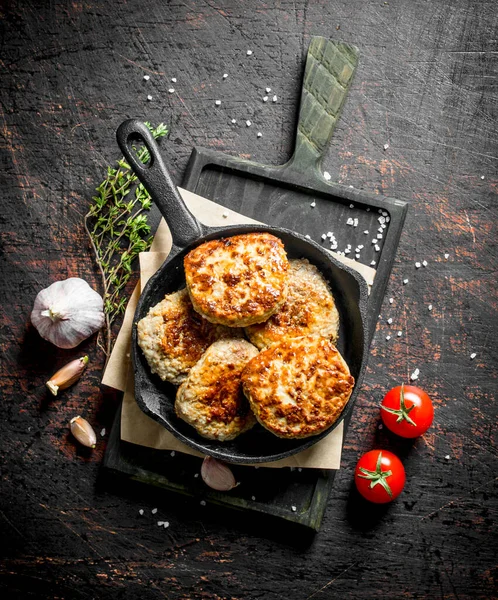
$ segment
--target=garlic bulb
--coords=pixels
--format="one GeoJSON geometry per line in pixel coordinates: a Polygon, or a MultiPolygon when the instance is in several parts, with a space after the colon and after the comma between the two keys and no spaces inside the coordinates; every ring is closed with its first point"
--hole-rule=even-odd
{"type": "Polygon", "coordinates": [[[201,467],[201,476],[206,485],[218,491],[229,491],[238,485],[232,472],[228,466],[212,457],[206,455],[201,467]]]}
{"type": "Polygon", "coordinates": [[[87,447],[95,448],[96,442],[96,435],[94,431],[89,422],[80,416],[77,416],[70,420],[70,426],[71,432],[78,442],[87,447]]]}
{"type": "Polygon", "coordinates": [[[67,349],[75,347],[102,327],[104,323],[103,300],[101,296],[89,286],[87,282],[79,278],[71,278],[56,282],[40,292],[36,297],[31,315],[31,321],[38,331],[41,337],[61,348],[67,349]]]}

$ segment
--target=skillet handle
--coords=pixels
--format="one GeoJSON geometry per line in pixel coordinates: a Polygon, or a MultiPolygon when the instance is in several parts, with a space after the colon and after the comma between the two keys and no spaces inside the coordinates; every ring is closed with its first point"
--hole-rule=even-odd
{"type": "Polygon", "coordinates": [[[316,182],[323,184],[324,178],[321,172],[321,163],[336,125],[339,119],[358,62],[359,50],[353,45],[316,36],[311,39],[307,57],[303,83],[294,154],[282,168],[295,174],[299,179],[311,184],[316,182]]]}
{"type": "Polygon", "coordinates": [[[158,145],[151,133],[144,123],[134,118],[123,122],[117,129],[116,136],[118,144],[125,158],[137,176],[149,193],[163,216],[169,224],[174,246],[182,249],[201,237],[203,233],[201,225],[190,212],[181,197],[173,181],[161,156],[158,145]],[[132,138],[137,139],[146,146],[150,154],[150,160],[146,165],[139,161],[131,147],[132,138]]]}

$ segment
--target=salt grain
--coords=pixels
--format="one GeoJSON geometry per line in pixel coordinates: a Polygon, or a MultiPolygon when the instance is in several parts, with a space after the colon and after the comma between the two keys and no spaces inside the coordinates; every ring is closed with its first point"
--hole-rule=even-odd
{"type": "Polygon", "coordinates": [[[306,233],[305,238],[310,239],[311,239],[310,235],[308,233],[307,235],[306,233]]]}
{"type": "Polygon", "coordinates": [[[173,451],[175,450],[171,451],[170,456],[173,457],[175,456],[175,451],[173,451]]]}
{"type": "Polygon", "coordinates": [[[356,253],[355,256],[356,259],[359,259],[360,258],[360,254],[358,253],[356,253]]]}
{"type": "Polygon", "coordinates": [[[326,234],[322,234],[321,239],[323,240],[327,239],[327,235],[326,234]]]}
{"type": "Polygon", "coordinates": [[[370,264],[371,266],[375,266],[376,265],[376,261],[374,260],[372,260],[370,264]]]}
{"type": "Polygon", "coordinates": [[[313,208],[316,207],[316,202],[314,201],[309,205],[313,208]]]}
{"type": "Polygon", "coordinates": [[[374,246],[375,251],[379,252],[380,251],[380,247],[377,245],[374,246]]]}
{"type": "Polygon", "coordinates": [[[177,78],[173,77],[172,79],[171,77],[171,82],[175,83],[177,82],[177,78]]]}
{"type": "Polygon", "coordinates": [[[265,89],[266,93],[270,93],[271,91],[271,89],[272,88],[268,87],[265,89]]]}
{"type": "Polygon", "coordinates": [[[138,511],[141,516],[143,516],[144,512],[144,509],[139,509],[139,511],[138,511]]]}
{"type": "Polygon", "coordinates": [[[199,473],[195,473],[194,476],[194,478],[198,478],[199,477],[199,473]]]}
{"type": "Polygon", "coordinates": [[[425,259],[423,262],[422,260],[422,264],[425,268],[428,264],[428,263],[425,259]]]}
{"type": "Polygon", "coordinates": [[[382,239],[383,237],[382,233],[378,233],[376,237],[378,238],[376,239],[382,239]]]}
{"type": "Polygon", "coordinates": [[[247,50],[246,55],[250,56],[251,55],[253,54],[253,51],[251,50],[247,50]]]}
{"type": "Polygon", "coordinates": [[[386,150],[389,148],[389,144],[387,142],[386,145],[385,143],[383,147],[385,151],[386,150]]]}
{"type": "Polygon", "coordinates": [[[444,257],[446,260],[449,258],[449,254],[447,253],[446,254],[445,252],[444,257]]]}
{"type": "Polygon", "coordinates": [[[471,360],[473,360],[477,355],[476,353],[472,353],[470,356],[471,360]]]}
{"type": "Polygon", "coordinates": [[[445,458],[445,460],[449,461],[451,457],[449,456],[451,455],[447,455],[443,458],[445,458]]]}
{"type": "Polygon", "coordinates": [[[389,303],[392,304],[393,304],[393,300],[394,301],[392,297],[390,298],[389,299],[389,303]]]}
{"type": "Polygon", "coordinates": [[[291,510],[294,512],[298,511],[297,510],[297,507],[295,506],[291,506],[291,510]]]}
{"type": "Polygon", "coordinates": [[[150,80],[150,76],[148,75],[144,75],[143,79],[146,81],[149,81],[150,80]]]}
{"type": "Polygon", "coordinates": [[[275,94],[272,98],[272,102],[275,102],[273,103],[277,102],[277,97],[275,94]]]}
{"type": "Polygon", "coordinates": [[[150,101],[154,98],[150,95],[147,96],[147,101],[150,101]]]}
{"type": "Polygon", "coordinates": [[[481,180],[484,180],[485,178],[484,174],[482,177],[481,175],[481,180]]]}
{"type": "Polygon", "coordinates": [[[236,119],[232,119],[231,122],[232,124],[236,124],[237,120],[236,122],[236,119]]]}
{"type": "Polygon", "coordinates": [[[216,100],[215,103],[215,105],[220,106],[221,104],[221,100],[216,100]]]}
{"type": "Polygon", "coordinates": [[[428,307],[428,310],[431,311],[432,311],[433,307],[431,303],[428,307]]]}
{"type": "Polygon", "coordinates": [[[228,78],[228,74],[226,73],[223,74],[223,79],[224,79],[228,78]]]}
{"type": "Polygon", "coordinates": [[[268,96],[264,96],[263,98],[263,102],[267,102],[268,100],[268,96]]]}
{"type": "Polygon", "coordinates": [[[409,378],[413,381],[418,379],[420,372],[418,368],[416,368],[409,378]]]}
{"type": "Polygon", "coordinates": [[[246,120],[246,126],[249,127],[253,124],[251,122],[250,120],[246,120]]]}
{"type": "Polygon", "coordinates": [[[323,175],[326,180],[330,180],[331,179],[331,175],[329,173],[325,171],[323,174],[323,175]]]}
{"type": "Polygon", "coordinates": [[[391,338],[391,336],[389,335],[386,336],[386,341],[389,341],[391,338]]]}
{"type": "Polygon", "coordinates": [[[398,331],[397,334],[398,337],[401,337],[402,335],[402,331],[398,331]]]}
{"type": "Polygon", "coordinates": [[[405,285],[410,281],[408,279],[404,279],[403,281],[403,285],[405,285]]]}
{"type": "Polygon", "coordinates": [[[158,511],[158,509],[156,508],[152,509],[151,512],[152,514],[156,514],[158,511]]]}
{"type": "Polygon", "coordinates": [[[256,500],[256,497],[255,496],[251,496],[251,500],[254,501],[256,500]]]}
{"type": "Polygon", "coordinates": [[[258,132],[257,135],[258,138],[261,138],[263,134],[261,133],[263,132],[258,132]]]}
{"type": "Polygon", "coordinates": [[[173,88],[169,88],[168,91],[170,94],[175,92],[175,89],[173,88]]]}
{"type": "Polygon", "coordinates": [[[165,529],[169,527],[169,522],[165,521],[163,524],[163,525],[165,529]]]}
{"type": "Polygon", "coordinates": [[[223,218],[228,218],[229,215],[228,212],[223,212],[222,215],[223,218]]]}
{"type": "Polygon", "coordinates": [[[421,263],[420,262],[416,262],[415,264],[415,268],[419,269],[421,267],[421,263]]]}
{"type": "Polygon", "coordinates": [[[349,207],[351,209],[355,208],[354,207],[354,204],[350,204],[349,207]]]}
{"type": "Polygon", "coordinates": [[[366,230],[362,232],[366,235],[370,234],[369,233],[369,232],[370,231],[366,230]]]}
{"type": "Polygon", "coordinates": [[[200,503],[201,506],[206,506],[206,502],[205,500],[201,500],[200,503]]]}
{"type": "Polygon", "coordinates": [[[106,433],[106,429],[104,428],[103,427],[100,433],[100,434],[102,437],[105,436],[106,433]]]}
{"type": "Polygon", "coordinates": [[[387,321],[388,324],[392,324],[393,320],[392,318],[389,318],[387,321]]]}

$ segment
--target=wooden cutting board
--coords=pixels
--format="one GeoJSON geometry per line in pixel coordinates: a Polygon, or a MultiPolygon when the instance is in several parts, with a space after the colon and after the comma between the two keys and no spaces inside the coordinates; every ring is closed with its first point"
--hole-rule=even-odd
{"type": "MultiPolygon", "coordinates": [[[[207,149],[195,148],[192,153],[183,182],[184,188],[230,209],[273,226],[288,228],[305,235],[376,269],[376,275],[370,292],[367,318],[368,340],[371,341],[391,271],[407,210],[407,203],[395,199],[378,196],[328,181],[322,173],[321,163],[343,106],[358,59],[358,49],[351,45],[314,36],[311,41],[307,57],[297,129],[295,150],[291,159],[283,166],[267,166],[207,149]],[[333,233],[336,249],[330,238],[322,239],[329,232],[333,233]]],[[[104,469],[122,478],[135,480],[227,507],[253,511],[280,518],[318,532],[336,471],[315,469],[294,470],[286,469],[255,469],[244,466],[244,485],[228,494],[222,494],[208,489],[195,475],[200,469],[200,458],[185,456],[171,456],[167,453],[122,442],[120,438],[120,417],[118,413],[110,438],[104,463],[104,469]]]]}

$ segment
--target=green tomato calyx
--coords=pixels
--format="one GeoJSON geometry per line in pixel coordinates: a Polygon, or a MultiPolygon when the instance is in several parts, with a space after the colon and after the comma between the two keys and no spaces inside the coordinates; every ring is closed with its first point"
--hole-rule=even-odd
{"type": "Polygon", "coordinates": [[[362,467],[359,467],[359,471],[363,474],[358,474],[358,477],[370,480],[370,489],[374,488],[376,485],[380,484],[385,490],[392,499],[393,495],[391,489],[386,479],[393,474],[391,470],[386,471],[382,471],[381,466],[382,456],[382,452],[379,452],[375,471],[371,471],[366,469],[362,467]]]}
{"type": "Polygon", "coordinates": [[[385,410],[385,411],[398,416],[396,422],[398,423],[405,420],[413,426],[417,425],[415,421],[408,414],[415,408],[415,404],[413,404],[407,408],[405,403],[404,390],[404,385],[402,383],[400,393],[400,409],[395,409],[391,408],[381,405],[381,409],[385,410]]]}

